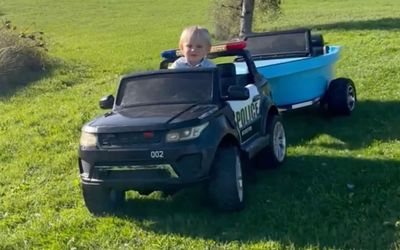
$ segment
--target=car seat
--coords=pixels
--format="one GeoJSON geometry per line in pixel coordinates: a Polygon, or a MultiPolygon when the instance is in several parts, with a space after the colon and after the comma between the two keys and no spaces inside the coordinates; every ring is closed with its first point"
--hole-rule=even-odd
{"type": "Polygon", "coordinates": [[[226,96],[228,93],[228,87],[230,86],[237,85],[236,74],[236,68],[234,64],[232,63],[223,63],[221,64],[217,64],[217,66],[220,82],[220,88],[222,96],[226,96]]]}

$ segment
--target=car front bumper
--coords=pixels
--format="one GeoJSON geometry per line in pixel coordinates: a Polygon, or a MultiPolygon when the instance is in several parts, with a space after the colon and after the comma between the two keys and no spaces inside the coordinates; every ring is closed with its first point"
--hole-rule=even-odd
{"type": "Polygon", "coordinates": [[[80,147],[79,152],[79,167],[82,184],[87,185],[102,185],[102,186],[116,189],[141,191],[145,192],[157,190],[164,190],[180,188],[189,184],[202,181],[207,179],[214,155],[216,150],[216,146],[208,145],[199,146],[188,142],[182,142],[178,143],[172,143],[161,148],[156,146],[146,147],[141,146],[129,148],[102,149],[98,148],[86,148],[80,147]]]}

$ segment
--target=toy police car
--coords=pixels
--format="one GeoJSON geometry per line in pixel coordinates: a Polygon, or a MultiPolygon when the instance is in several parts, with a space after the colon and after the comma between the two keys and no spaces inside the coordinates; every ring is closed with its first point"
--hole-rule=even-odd
{"type": "Polygon", "coordinates": [[[98,214],[111,211],[123,204],[126,190],[135,190],[142,194],[147,194],[157,190],[171,193],[193,183],[204,181],[208,183],[209,196],[217,208],[228,211],[239,210],[244,208],[243,161],[249,159],[261,168],[276,167],[284,161],[286,153],[286,142],[285,133],[278,110],[273,101],[269,85],[265,78],[258,73],[244,42],[237,42],[213,47],[209,58],[224,57],[241,57],[247,66],[248,73],[237,76],[234,63],[221,63],[215,68],[175,69],[164,69],[179,56],[175,50],[164,53],[165,60],[161,64],[162,69],[148,72],[126,75],[121,78],[116,96],[109,95],[100,100],[100,107],[111,111],[85,124],[82,129],[79,150],[79,166],[84,202],[91,213],[98,214]]]}

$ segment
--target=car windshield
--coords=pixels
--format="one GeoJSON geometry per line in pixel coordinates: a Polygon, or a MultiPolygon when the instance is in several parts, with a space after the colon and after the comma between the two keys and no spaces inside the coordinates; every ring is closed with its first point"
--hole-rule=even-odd
{"type": "Polygon", "coordinates": [[[156,73],[152,74],[135,76],[127,78],[122,81],[117,100],[117,105],[124,107],[135,106],[158,104],[196,103],[210,102],[212,98],[213,71],[193,71],[187,70],[189,71],[171,72],[173,71],[156,73]]]}

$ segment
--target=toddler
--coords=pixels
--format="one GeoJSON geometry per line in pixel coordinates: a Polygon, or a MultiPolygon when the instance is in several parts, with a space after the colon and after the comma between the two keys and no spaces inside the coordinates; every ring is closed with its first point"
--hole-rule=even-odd
{"type": "Polygon", "coordinates": [[[215,67],[215,64],[213,62],[206,58],[207,54],[210,52],[211,46],[211,39],[208,30],[204,28],[197,26],[192,26],[183,30],[180,39],[179,44],[179,48],[183,56],[176,60],[169,68],[173,69],[176,68],[181,68],[204,67],[215,67]]]}

